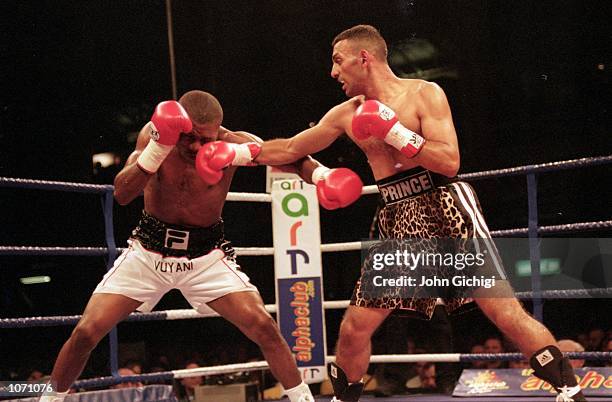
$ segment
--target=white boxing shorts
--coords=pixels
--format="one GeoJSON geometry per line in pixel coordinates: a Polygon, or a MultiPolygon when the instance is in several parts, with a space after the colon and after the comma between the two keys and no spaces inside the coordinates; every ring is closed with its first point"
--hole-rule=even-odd
{"type": "Polygon", "coordinates": [[[248,276],[240,270],[240,266],[220,248],[215,248],[206,254],[194,258],[182,257],[164,256],[160,253],[145,249],[139,240],[131,238],[128,242],[129,246],[116,260],[112,269],[108,271],[102,280],[97,286],[93,293],[109,293],[123,295],[143,303],[137,310],[144,312],[151,311],[165,293],[173,289],[179,289],[192,307],[201,313],[208,313],[212,310],[206,304],[230,293],[246,291],[258,291],[256,287],[250,283],[248,276]]]}

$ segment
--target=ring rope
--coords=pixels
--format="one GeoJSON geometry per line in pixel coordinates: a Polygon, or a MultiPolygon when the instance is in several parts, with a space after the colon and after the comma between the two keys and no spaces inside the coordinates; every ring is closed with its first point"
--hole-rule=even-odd
{"type": "MultiPolygon", "coordinates": [[[[27,246],[0,246],[0,255],[45,255],[64,256],[68,255],[83,256],[106,256],[108,253],[108,249],[104,247],[49,247],[27,246]]],[[[612,220],[600,221],[544,226],[540,227],[538,233],[554,233],[576,231],[599,230],[612,228],[612,220]]],[[[335,243],[321,244],[321,252],[336,252],[361,250],[363,245],[362,242],[357,241],[355,242],[335,243]]],[[[234,247],[237,254],[241,256],[257,256],[274,255],[274,247],[234,247]]],[[[517,228],[515,229],[510,229],[491,231],[492,237],[509,237],[528,234],[528,228],[517,228]]],[[[125,248],[117,248],[118,251],[123,251],[125,248]]]]}
{"type": "Polygon", "coordinates": [[[256,202],[264,202],[271,203],[272,199],[271,195],[266,193],[254,193],[232,192],[228,192],[226,199],[228,201],[256,202]]]}
{"type": "MultiPolygon", "coordinates": [[[[68,316],[58,316],[10,318],[6,318],[0,319],[0,328],[20,328],[50,326],[75,325],[81,317],[81,315],[70,315],[68,316]]],[[[220,316],[215,312],[205,313],[200,313],[192,309],[177,309],[173,310],[156,311],[145,313],[136,312],[129,315],[125,321],[132,322],[173,320],[186,319],[207,318],[220,316]]],[[[612,288],[594,288],[592,289],[552,290],[540,291],[541,298],[554,299],[593,298],[612,297],[612,288]]],[[[349,307],[350,300],[337,300],[335,301],[323,301],[323,307],[325,310],[332,309],[343,309],[349,307]]],[[[533,297],[534,292],[516,292],[515,296],[520,299],[529,299],[533,297]]],[[[266,304],[265,309],[270,313],[276,313],[276,304],[266,304]]]]}
{"type": "MultiPolygon", "coordinates": [[[[521,175],[529,173],[540,173],[552,171],[600,165],[612,162],[612,155],[607,156],[590,157],[563,161],[523,166],[485,171],[461,174],[457,176],[457,180],[467,181],[480,180],[480,179],[521,175]]],[[[378,193],[378,187],[375,185],[368,185],[363,187],[362,195],[378,193]]]]}
{"type": "Polygon", "coordinates": [[[108,191],[113,191],[114,187],[111,185],[104,185],[83,183],[69,182],[53,181],[29,179],[5,177],[0,177],[0,186],[6,187],[32,189],[45,190],[55,190],[73,192],[98,193],[104,193],[108,191]]]}
{"type": "Polygon", "coordinates": [[[539,173],[585,167],[607,164],[612,162],[612,155],[606,155],[608,156],[590,157],[546,163],[508,168],[477,172],[458,175],[458,179],[467,181],[487,178],[511,176],[516,175],[521,175],[531,173],[539,173]]]}
{"type": "MultiPolygon", "coordinates": [[[[83,183],[54,181],[30,179],[6,177],[0,177],[0,187],[18,188],[44,190],[52,190],[72,192],[93,193],[103,193],[114,190],[114,185],[106,185],[83,183]]],[[[266,193],[229,192],[226,199],[228,201],[271,202],[271,195],[266,193]]]]}
{"type": "MultiPolygon", "coordinates": [[[[612,155],[606,156],[590,157],[532,165],[528,165],[508,168],[462,174],[457,176],[458,179],[467,181],[488,178],[527,174],[528,173],[537,173],[593,166],[612,163],[612,155]]],[[[55,190],[94,193],[103,193],[107,191],[112,191],[114,187],[111,185],[103,185],[82,183],[40,180],[5,177],[0,177],[0,186],[47,190],[55,190]]],[[[264,193],[251,193],[229,192],[227,198],[228,201],[271,202],[271,195],[264,193]]],[[[378,192],[377,185],[370,185],[363,188],[362,194],[373,194],[378,192]]]]}
{"type": "MultiPolygon", "coordinates": [[[[80,380],[74,383],[73,388],[87,388],[107,386],[125,382],[148,382],[163,381],[200,376],[205,376],[241,372],[245,372],[268,369],[269,365],[265,360],[256,362],[242,363],[186,369],[138,375],[117,377],[109,376],[80,380]]],[[[482,361],[520,361],[526,358],[522,353],[491,353],[471,354],[447,353],[445,354],[404,354],[376,355],[371,356],[370,363],[413,363],[426,361],[431,362],[448,362],[452,363],[482,361]]],[[[612,361],[612,352],[570,352],[563,355],[569,358],[589,360],[612,361]]],[[[335,356],[326,356],[326,363],[335,361],[335,356]]]]}

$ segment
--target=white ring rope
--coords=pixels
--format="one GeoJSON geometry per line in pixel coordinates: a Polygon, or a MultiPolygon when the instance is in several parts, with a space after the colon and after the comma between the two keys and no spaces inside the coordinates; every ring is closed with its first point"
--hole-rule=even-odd
{"type": "MultiPolygon", "coordinates": [[[[321,244],[321,251],[325,252],[357,251],[361,249],[363,245],[361,241],[353,241],[355,242],[335,243],[321,244]]],[[[274,247],[234,247],[234,249],[238,255],[243,256],[255,256],[274,255],[274,247]]]]}
{"type": "MultiPolygon", "coordinates": [[[[29,246],[0,246],[0,255],[86,255],[90,256],[107,255],[109,250],[105,247],[51,247],[29,246]]],[[[540,226],[538,232],[541,233],[556,233],[568,231],[582,231],[608,229],[612,228],[612,220],[598,221],[545,226],[540,226]]],[[[368,248],[368,244],[363,244],[373,240],[364,240],[364,242],[358,241],[339,243],[333,243],[321,244],[321,252],[332,252],[355,251],[368,248]]],[[[238,256],[257,256],[274,255],[274,247],[233,247],[238,256]]],[[[489,232],[492,237],[502,237],[524,235],[528,235],[528,228],[518,228],[514,229],[497,230],[489,232]]],[[[116,248],[120,253],[126,248],[116,248]]]]}
{"type": "MultiPolygon", "coordinates": [[[[537,229],[539,233],[554,233],[572,230],[577,231],[608,229],[612,227],[612,220],[601,221],[574,223],[559,225],[541,226],[537,229]]],[[[372,242],[372,240],[365,240],[363,241],[355,241],[349,242],[321,244],[321,252],[336,252],[365,250],[369,246],[363,242],[372,242]]],[[[246,255],[250,256],[265,255],[274,255],[274,247],[234,247],[238,255],[246,255]]],[[[528,233],[528,228],[514,228],[516,229],[494,230],[489,232],[492,238],[509,236],[524,235],[528,233]]]]}
{"type": "Polygon", "coordinates": [[[230,201],[253,202],[271,202],[272,198],[270,194],[264,193],[257,193],[235,192],[229,192],[226,197],[226,201],[230,201]]]}
{"type": "MultiPolygon", "coordinates": [[[[241,363],[188,369],[172,370],[175,379],[221,374],[268,369],[270,365],[265,361],[259,361],[255,362],[241,363]]],[[[372,355],[370,358],[370,363],[413,363],[426,361],[429,362],[460,362],[461,353],[448,353],[444,354],[400,354],[372,355]]],[[[335,362],[335,356],[326,356],[326,363],[335,362]]]]}
{"type": "MultiPolygon", "coordinates": [[[[220,315],[215,312],[200,313],[193,309],[177,309],[173,310],[154,311],[158,313],[166,314],[166,320],[171,320],[192,319],[213,317],[217,317],[220,315]]],[[[327,301],[323,302],[324,309],[344,309],[348,307],[350,300],[338,300],[336,301],[327,301]]],[[[276,313],[277,309],[276,304],[266,304],[265,307],[266,311],[270,313],[276,313]]]]}
{"type": "MultiPolygon", "coordinates": [[[[229,192],[226,197],[226,201],[251,202],[271,202],[272,198],[270,194],[264,193],[258,193],[236,192],[229,192]]],[[[374,185],[363,186],[362,195],[370,194],[374,194],[378,193],[378,186],[374,185]]]]}
{"type": "MultiPolygon", "coordinates": [[[[370,363],[402,363],[431,362],[460,362],[461,353],[449,353],[445,354],[400,354],[378,355],[372,355],[370,359],[370,363]]],[[[329,356],[326,359],[327,363],[335,360],[335,356],[329,356]]]]}

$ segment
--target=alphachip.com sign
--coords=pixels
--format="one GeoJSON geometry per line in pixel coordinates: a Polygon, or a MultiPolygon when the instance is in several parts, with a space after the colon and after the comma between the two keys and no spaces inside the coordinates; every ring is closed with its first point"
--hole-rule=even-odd
{"type": "Polygon", "coordinates": [[[319,211],[315,187],[300,180],[279,180],[272,184],[272,206],[277,313],[277,319],[282,333],[297,362],[300,371],[305,382],[314,383],[323,381],[326,376],[326,368],[325,359],[326,353],[322,287],[322,272],[320,242],[319,211]]]}

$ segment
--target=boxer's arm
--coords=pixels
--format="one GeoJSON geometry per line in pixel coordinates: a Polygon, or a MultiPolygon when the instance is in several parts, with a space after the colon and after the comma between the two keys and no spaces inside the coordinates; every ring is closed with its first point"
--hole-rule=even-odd
{"type": "Polygon", "coordinates": [[[326,148],[334,142],[344,131],[336,129],[329,125],[322,119],[318,124],[290,138],[282,138],[265,141],[262,145],[261,152],[255,160],[258,164],[273,165],[283,165],[292,163],[306,156],[320,151],[326,148]]]}
{"type": "MultiPolygon", "coordinates": [[[[323,165],[308,155],[290,164],[279,165],[278,168],[284,171],[297,174],[306,182],[312,184],[312,174],[317,167],[323,166],[323,165]]],[[[224,132],[224,137],[230,142],[242,143],[254,141],[260,143],[265,143],[262,139],[255,135],[247,132],[241,131],[232,132],[222,127],[221,128],[224,132]]],[[[259,162],[258,157],[256,162],[259,162]]]]}
{"type": "Polygon", "coordinates": [[[426,83],[420,93],[419,115],[421,124],[421,133],[427,141],[420,152],[414,157],[414,161],[425,168],[448,177],[454,177],[459,170],[460,160],[457,138],[449,104],[443,90],[438,85],[431,83],[426,83]]]}
{"type": "Polygon", "coordinates": [[[310,156],[309,155],[300,159],[291,165],[283,165],[279,167],[284,170],[287,168],[294,168],[296,174],[297,174],[305,181],[310,184],[314,184],[312,179],[313,173],[316,168],[324,166],[319,162],[310,156]]]}
{"type": "Polygon", "coordinates": [[[282,138],[266,141],[262,145],[261,151],[255,160],[258,164],[273,165],[283,165],[295,162],[306,156],[320,151],[326,148],[330,145],[341,135],[346,131],[344,124],[351,115],[355,107],[351,106],[346,102],[333,108],[314,126],[305,130],[290,138],[282,138]]]}
{"type": "Polygon", "coordinates": [[[148,127],[150,123],[147,123],[141,130],[138,136],[136,148],[128,158],[124,167],[116,176],[114,182],[114,197],[120,205],[126,205],[141,194],[144,188],[153,174],[147,173],[138,165],[137,160],[147,145],[150,139],[149,131],[148,127]]]}
{"type": "MultiPolygon", "coordinates": [[[[334,141],[344,131],[339,128],[334,130],[333,126],[337,116],[328,113],[318,125],[297,135],[298,141],[302,140],[301,135],[316,135],[316,130],[313,134],[313,129],[317,127],[324,132],[327,136],[322,145],[318,143],[320,148],[311,148],[310,138],[304,142],[299,152],[290,149],[288,153],[293,158],[285,160],[292,163],[277,163],[285,170],[297,173],[306,182],[316,185],[317,197],[323,207],[331,210],[348,206],[357,200],[361,195],[363,184],[358,175],[349,169],[344,168],[330,169],[319,163],[308,155],[300,155],[301,151],[307,153],[323,149],[334,141]],[[300,156],[293,159],[296,154],[300,156]]],[[[267,143],[274,142],[286,144],[287,140],[275,140],[268,142],[263,142],[262,150],[267,143]]],[[[253,140],[255,136],[248,134],[246,140],[253,140]]],[[[230,140],[230,136],[226,133],[223,137],[230,140]]],[[[235,134],[244,136],[245,133],[236,133],[235,134]]],[[[257,163],[263,163],[256,158],[257,163]]]]}
{"type": "Polygon", "coordinates": [[[301,179],[310,184],[314,184],[312,178],[313,173],[316,168],[324,166],[319,162],[310,156],[305,157],[300,159],[292,164],[274,166],[275,169],[278,169],[284,172],[291,173],[298,175],[301,179]]]}
{"type": "Polygon", "coordinates": [[[259,137],[251,133],[244,131],[232,131],[222,126],[219,129],[219,140],[240,144],[244,143],[251,142],[263,143],[263,140],[259,137]]]}

